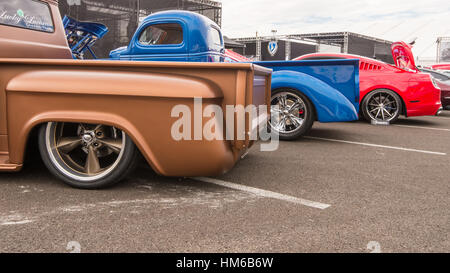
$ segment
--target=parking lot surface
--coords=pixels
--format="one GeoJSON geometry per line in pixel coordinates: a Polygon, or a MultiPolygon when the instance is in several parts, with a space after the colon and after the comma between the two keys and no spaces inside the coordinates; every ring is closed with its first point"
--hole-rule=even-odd
{"type": "Polygon", "coordinates": [[[91,191],[72,189],[50,175],[33,146],[24,169],[19,173],[0,173],[0,252],[297,252],[450,252],[450,180],[450,112],[444,112],[442,116],[401,119],[393,126],[376,126],[360,122],[332,124],[316,124],[307,137],[291,142],[282,142],[276,152],[260,152],[258,145],[230,172],[213,180],[201,178],[167,178],[158,176],[143,164],[125,181],[110,189],[91,191]]]}

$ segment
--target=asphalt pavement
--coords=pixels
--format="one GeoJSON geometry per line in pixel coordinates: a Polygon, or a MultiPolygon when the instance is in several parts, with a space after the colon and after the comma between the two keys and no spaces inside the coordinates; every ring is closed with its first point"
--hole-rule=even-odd
{"type": "Polygon", "coordinates": [[[450,252],[450,112],[444,112],[442,116],[402,118],[395,125],[377,126],[361,122],[324,124],[316,123],[308,136],[293,142],[282,142],[276,152],[260,152],[258,145],[228,173],[211,181],[194,178],[172,178],[160,177],[144,164],[128,179],[110,189],[90,191],[70,188],[52,176],[41,162],[36,147],[32,147],[24,169],[18,173],[0,173],[0,252],[258,252],[450,252]]]}

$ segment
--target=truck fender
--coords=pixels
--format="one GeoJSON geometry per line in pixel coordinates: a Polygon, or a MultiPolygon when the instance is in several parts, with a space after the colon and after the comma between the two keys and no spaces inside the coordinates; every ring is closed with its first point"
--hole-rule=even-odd
{"type": "Polygon", "coordinates": [[[223,92],[218,86],[208,80],[192,77],[187,77],[160,73],[136,73],[117,71],[42,70],[25,72],[11,79],[6,86],[8,105],[7,114],[10,163],[22,164],[26,145],[30,133],[33,128],[47,122],[66,122],[103,124],[117,127],[128,134],[156,173],[165,174],[166,171],[153,151],[152,139],[156,137],[152,127],[147,125],[145,114],[156,116],[162,109],[170,113],[171,104],[193,104],[193,97],[201,97],[207,102],[220,102],[223,98],[223,92]],[[104,103],[95,105],[96,100],[104,103]]]}
{"type": "Polygon", "coordinates": [[[340,92],[336,89],[322,81],[309,75],[300,72],[290,71],[277,71],[272,73],[272,90],[283,88],[289,88],[297,90],[307,96],[314,105],[317,115],[318,122],[325,122],[352,121],[358,119],[358,115],[357,111],[351,102],[340,92]]]}

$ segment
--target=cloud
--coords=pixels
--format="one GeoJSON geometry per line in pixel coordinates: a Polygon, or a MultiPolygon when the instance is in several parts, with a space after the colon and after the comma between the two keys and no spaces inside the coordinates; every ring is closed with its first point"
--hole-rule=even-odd
{"type": "Polygon", "coordinates": [[[350,31],[389,40],[407,40],[418,36],[417,44],[414,49],[416,55],[422,58],[434,58],[436,53],[436,46],[435,42],[439,36],[450,36],[450,26],[448,22],[450,15],[450,5],[448,0],[432,0],[426,1],[420,0],[399,0],[395,1],[389,0],[314,0],[283,0],[279,1],[271,0],[222,0],[223,12],[223,28],[224,34],[233,37],[243,37],[254,36],[257,30],[260,35],[270,35],[272,29],[277,29],[279,34],[286,34],[320,32],[350,31]]]}

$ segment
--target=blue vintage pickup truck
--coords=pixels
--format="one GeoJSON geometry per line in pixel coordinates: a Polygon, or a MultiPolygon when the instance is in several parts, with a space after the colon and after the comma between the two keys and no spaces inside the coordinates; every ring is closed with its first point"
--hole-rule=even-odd
{"type": "MultiPolygon", "coordinates": [[[[359,100],[359,60],[315,60],[306,61],[255,62],[256,64],[273,69],[271,106],[272,106],[271,128],[279,133],[281,140],[292,140],[307,133],[315,121],[324,122],[337,122],[350,121],[358,119],[359,100]]],[[[204,16],[192,12],[176,10],[154,13],[145,18],[138,28],[127,46],[116,49],[110,52],[110,59],[119,60],[154,61],[205,62],[224,62],[233,61],[233,57],[226,54],[221,30],[216,23],[204,16]]]]}

